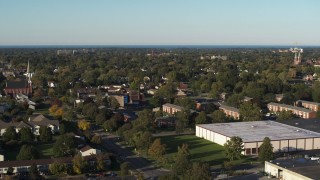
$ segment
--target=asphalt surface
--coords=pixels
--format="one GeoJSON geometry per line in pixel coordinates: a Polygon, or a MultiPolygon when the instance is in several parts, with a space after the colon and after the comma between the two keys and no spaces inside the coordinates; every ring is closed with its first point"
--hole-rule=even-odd
{"type": "Polygon", "coordinates": [[[102,138],[104,144],[106,148],[112,152],[124,161],[129,162],[132,168],[137,170],[138,172],[142,172],[144,176],[145,179],[150,179],[158,177],[165,174],[169,172],[168,170],[162,168],[158,168],[152,165],[149,161],[142,157],[140,157],[135,154],[121,145],[117,144],[118,136],[110,135],[108,135],[104,132],[99,132],[102,138]]]}

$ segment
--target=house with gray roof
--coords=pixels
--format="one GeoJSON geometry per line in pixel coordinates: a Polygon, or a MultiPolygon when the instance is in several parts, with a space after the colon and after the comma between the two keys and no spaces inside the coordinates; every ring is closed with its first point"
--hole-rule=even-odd
{"type": "Polygon", "coordinates": [[[1,134],[1,137],[8,127],[13,126],[18,134],[21,128],[25,127],[30,128],[32,132],[36,135],[40,135],[39,131],[41,126],[49,127],[51,130],[53,134],[58,132],[59,130],[59,121],[57,120],[50,120],[44,116],[42,115],[36,115],[38,116],[30,117],[29,118],[28,122],[20,121],[22,122],[9,122],[9,123],[2,121],[0,121],[0,136],[1,134]]]}

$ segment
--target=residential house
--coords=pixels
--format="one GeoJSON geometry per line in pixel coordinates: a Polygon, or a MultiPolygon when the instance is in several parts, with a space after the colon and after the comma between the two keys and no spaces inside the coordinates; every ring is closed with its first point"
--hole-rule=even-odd
{"type": "Polygon", "coordinates": [[[229,106],[222,104],[221,104],[219,108],[221,110],[227,115],[225,116],[231,117],[235,119],[239,119],[240,118],[239,109],[229,106]]]}
{"type": "Polygon", "coordinates": [[[162,128],[171,127],[175,127],[176,122],[177,118],[173,116],[163,116],[165,117],[160,117],[156,118],[154,122],[157,127],[162,128]]]}
{"type": "Polygon", "coordinates": [[[252,102],[253,98],[246,96],[243,97],[243,102],[252,102]]]}
{"type": "Polygon", "coordinates": [[[54,135],[56,133],[59,131],[59,121],[57,120],[50,120],[41,114],[34,117],[29,117],[28,125],[29,123],[33,128],[33,132],[35,135],[39,135],[39,130],[41,126],[49,127],[54,135]]]}
{"type": "Polygon", "coordinates": [[[30,117],[28,122],[20,121],[22,122],[11,122],[7,123],[2,121],[0,121],[0,134],[2,137],[3,133],[5,133],[7,128],[11,126],[13,126],[18,134],[21,128],[25,127],[30,128],[35,135],[40,135],[39,131],[41,126],[49,127],[51,130],[53,134],[58,132],[59,130],[59,121],[57,120],[50,120],[43,116],[44,115],[39,115],[37,116],[31,118],[30,117]]]}
{"type": "MultiPolygon", "coordinates": [[[[49,170],[49,166],[55,162],[62,163],[60,164],[65,164],[69,167],[72,167],[72,161],[73,157],[63,157],[61,158],[40,159],[26,160],[6,161],[1,161],[0,164],[0,174],[6,174],[9,168],[13,168],[13,173],[24,173],[29,172],[30,168],[33,164],[36,164],[39,171],[42,172],[48,172],[49,170]]],[[[84,159],[90,166],[94,165],[97,160],[97,159],[96,155],[93,155],[89,156],[85,156],[84,159]]],[[[106,155],[104,158],[104,162],[107,166],[111,165],[111,160],[106,155]]]]}
{"type": "Polygon", "coordinates": [[[292,113],[302,118],[306,119],[315,118],[316,116],[316,112],[309,109],[301,108],[302,107],[291,106],[291,105],[275,103],[272,102],[267,105],[270,112],[271,111],[275,112],[286,111],[292,111],[292,113]]]}
{"type": "Polygon", "coordinates": [[[85,146],[79,150],[81,154],[81,156],[85,156],[96,155],[102,152],[101,151],[101,150],[90,147],[92,146],[87,145],[85,146]]]}
{"type": "Polygon", "coordinates": [[[171,114],[175,114],[175,113],[183,110],[183,107],[176,105],[168,103],[164,104],[162,106],[163,113],[164,112],[171,114]]]}
{"type": "Polygon", "coordinates": [[[308,101],[303,100],[300,100],[296,101],[295,105],[299,107],[303,107],[309,109],[313,111],[317,111],[315,112],[319,111],[320,107],[320,103],[308,101]]]}
{"type": "Polygon", "coordinates": [[[224,92],[220,94],[220,99],[224,101],[228,98],[229,94],[229,93],[224,92]]]}
{"type": "Polygon", "coordinates": [[[284,94],[275,94],[275,99],[278,103],[279,102],[284,98],[284,94]]]}
{"type": "Polygon", "coordinates": [[[142,102],[144,98],[142,93],[139,92],[141,91],[132,90],[128,90],[129,98],[130,101],[128,102],[131,104],[140,104],[141,102],[141,100],[142,102]]]}
{"type": "Polygon", "coordinates": [[[153,89],[149,89],[148,91],[147,89],[147,94],[151,95],[155,95],[155,93],[159,90],[153,89]]]}

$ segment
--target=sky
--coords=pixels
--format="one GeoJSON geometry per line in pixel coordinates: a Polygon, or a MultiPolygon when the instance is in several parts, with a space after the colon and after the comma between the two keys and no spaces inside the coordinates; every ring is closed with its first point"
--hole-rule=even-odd
{"type": "Polygon", "coordinates": [[[320,45],[320,0],[314,0],[185,0],[0,0],[0,45],[305,45],[320,45]]]}

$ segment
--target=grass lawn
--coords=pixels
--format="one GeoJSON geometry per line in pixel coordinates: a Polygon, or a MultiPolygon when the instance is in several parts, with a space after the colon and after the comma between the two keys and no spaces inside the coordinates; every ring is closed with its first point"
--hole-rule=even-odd
{"type": "MultiPolygon", "coordinates": [[[[161,137],[161,142],[162,144],[166,144],[166,149],[167,157],[172,157],[172,159],[177,151],[179,145],[180,147],[183,143],[188,144],[189,149],[191,156],[191,161],[200,161],[209,163],[211,165],[220,165],[227,159],[225,156],[224,147],[210,141],[200,138],[199,138],[194,135],[181,135],[177,136],[169,136],[161,137]]],[[[235,162],[237,163],[242,163],[251,161],[253,161],[248,158],[244,158],[242,159],[235,162]]]]}
{"type": "Polygon", "coordinates": [[[53,145],[54,144],[38,144],[40,145],[36,145],[35,148],[40,151],[40,157],[39,157],[40,159],[45,158],[50,158],[55,155],[53,155],[53,149],[52,151],[53,145]]]}
{"type": "MultiPolygon", "coordinates": [[[[53,156],[53,152],[52,150],[53,144],[38,144],[40,145],[35,145],[35,148],[38,150],[40,154],[39,159],[50,158],[53,156]]],[[[5,150],[4,154],[5,160],[16,160],[17,155],[19,154],[20,148],[20,147],[16,148],[13,148],[9,150],[5,150]]]]}
{"type": "Polygon", "coordinates": [[[224,147],[221,146],[204,139],[199,138],[193,135],[181,135],[179,136],[169,136],[161,137],[161,143],[166,144],[166,148],[167,156],[170,157],[174,158],[173,157],[177,151],[178,147],[182,145],[183,143],[188,145],[190,152],[192,161],[199,161],[206,162],[210,163],[210,165],[216,164],[220,164],[225,160],[224,147]]]}

